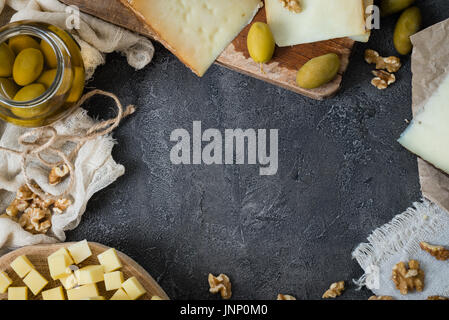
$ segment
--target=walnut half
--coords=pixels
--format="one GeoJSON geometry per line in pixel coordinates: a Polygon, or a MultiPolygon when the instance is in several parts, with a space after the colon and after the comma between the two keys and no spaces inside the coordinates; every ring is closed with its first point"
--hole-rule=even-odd
{"type": "Polygon", "coordinates": [[[414,260],[410,260],[407,267],[406,262],[400,262],[393,267],[392,274],[392,279],[398,289],[402,295],[406,295],[410,291],[415,291],[422,292],[424,285],[424,277],[425,279],[424,271],[420,269],[420,265],[418,261],[414,260]]]}
{"type": "Polygon", "coordinates": [[[448,297],[438,296],[430,296],[426,299],[429,300],[449,300],[449,298],[448,297]]]}
{"type": "Polygon", "coordinates": [[[421,242],[420,245],[421,249],[427,252],[437,259],[438,260],[445,261],[449,259],[449,250],[441,246],[432,245],[426,242],[421,242]]]}
{"type": "Polygon", "coordinates": [[[49,174],[48,181],[49,179],[49,184],[54,186],[62,182],[69,174],[69,170],[68,166],[64,164],[65,165],[53,167],[49,174]]]}
{"type": "Polygon", "coordinates": [[[390,296],[374,296],[376,295],[372,296],[367,300],[394,300],[394,298],[390,296]]]}
{"type": "Polygon", "coordinates": [[[389,85],[395,83],[396,79],[395,75],[385,71],[381,70],[375,70],[371,72],[375,75],[375,79],[374,77],[371,82],[373,86],[374,86],[380,90],[384,90],[384,89],[388,88],[389,85]]]}
{"type": "Polygon", "coordinates": [[[278,294],[277,299],[278,300],[296,300],[296,298],[290,295],[278,294]]]}
{"type": "Polygon", "coordinates": [[[376,69],[381,70],[386,70],[391,73],[397,72],[401,67],[402,65],[400,59],[400,58],[394,56],[386,57],[381,57],[378,52],[374,51],[376,50],[367,49],[365,52],[365,61],[369,64],[376,64],[376,69]]]}
{"type": "Polygon", "coordinates": [[[220,293],[222,298],[225,299],[230,299],[232,295],[231,287],[231,283],[229,277],[224,274],[220,274],[220,275],[216,277],[211,274],[209,274],[208,279],[210,289],[209,291],[214,294],[219,293],[220,293]]]}
{"type": "Polygon", "coordinates": [[[331,284],[330,288],[323,294],[322,298],[335,298],[341,295],[345,289],[345,285],[344,281],[341,281],[331,284]]]}

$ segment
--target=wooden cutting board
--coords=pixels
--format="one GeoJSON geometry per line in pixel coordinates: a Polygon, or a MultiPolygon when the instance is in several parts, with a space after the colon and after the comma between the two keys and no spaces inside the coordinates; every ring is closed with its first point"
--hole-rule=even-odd
{"type": "MultiPolygon", "coordinates": [[[[251,26],[247,26],[240,34],[227,48],[217,60],[218,64],[242,73],[271,83],[314,99],[320,100],[334,95],[340,87],[343,74],[347,69],[354,41],[348,38],[343,38],[289,47],[277,48],[272,61],[264,66],[264,73],[260,71],[260,66],[249,57],[246,45],[247,32],[251,26]],[[319,88],[310,90],[301,88],[296,85],[296,74],[298,69],[310,59],[331,52],[338,54],[341,58],[341,68],[337,77],[330,83],[319,88]]],[[[121,26],[157,40],[154,32],[137,18],[134,13],[117,0],[61,0],[66,4],[79,6],[81,11],[91,14],[104,20],[121,26]]],[[[263,8],[257,14],[254,21],[266,21],[265,9],[263,8]]]]}
{"type": "MultiPolygon", "coordinates": [[[[0,270],[6,272],[13,281],[12,286],[26,286],[15,272],[11,269],[10,264],[14,259],[21,255],[26,255],[35,267],[37,271],[41,273],[50,283],[42,290],[46,290],[60,286],[60,281],[55,281],[51,279],[48,268],[47,257],[54,252],[63,247],[66,247],[74,243],[59,243],[61,244],[38,245],[21,248],[3,256],[0,259],[0,270]]],[[[135,276],[146,290],[148,292],[138,300],[150,300],[152,296],[158,296],[165,300],[170,299],[167,295],[157,283],[144,269],[128,256],[118,251],[117,252],[123,266],[120,270],[123,272],[125,280],[133,276],[135,276]]],[[[97,243],[89,242],[89,246],[92,252],[92,256],[77,266],[81,267],[94,264],[99,265],[97,255],[110,248],[97,243]]],[[[101,296],[102,294],[108,301],[115,291],[106,291],[102,281],[98,286],[101,296]]],[[[28,300],[42,300],[42,294],[35,296],[28,289],[28,300]]],[[[7,300],[7,293],[0,294],[0,300],[7,300]]]]}

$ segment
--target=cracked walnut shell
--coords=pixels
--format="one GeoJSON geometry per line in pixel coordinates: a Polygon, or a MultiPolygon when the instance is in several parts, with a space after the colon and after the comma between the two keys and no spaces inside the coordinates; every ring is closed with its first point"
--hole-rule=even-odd
{"type": "Polygon", "coordinates": [[[441,261],[445,261],[449,259],[449,250],[442,246],[440,246],[432,245],[426,242],[421,242],[420,245],[421,249],[427,252],[437,259],[441,261]]]}
{"type": "Polygon", "coordinates": [[[64,164],[65,165],[53,167],[49,174],[48,180],[50,185],[54,186],[60,183],[68,176],[70,172],[68,166],[64,164]]]}
{"type": "Polygon", "coordinates": [[[295,297],[290,295],[278,294],[277,299],[278,300],[296,300],[296,298],[295,297]]]}
{"type": "Polygon", "coordinates": [[[288,9],[290,11],[295,13],[299,13],[302,12],[302,7],[300,1],[301,0],[279,0],[284,8],[288,9]]]}
{"type": "Polygon", "coordinates": [[[394,83],[395,81],[396,83],[396,79],[395,75],[385,71],[379,70],[375,70],[371,72],[376,76],[372,79],[371,84],[380,90],[384,90],[384,89],[388,88],[389,85],[394,83]]]}
{"type": "Polygon", "coordinates": [[[232,295],[231,287],[231,283],[229,277],[224,274],[220,274],[220,275],[216,277],[209,273],[208,280],[210,288],[209,291],[214,294],[220,292],[222,298],[225,299],[230,299],[232,295]]]}
{"type": "Polygon", "coordinates": [[[418,261],[414,260],[410,260],[407,267],[406,263],[400,262],[393,267],[392,274],[392,279],[398,289],[403,296],[414,290],[421,292],[424,287],[424,271],[420,269],[420,265],[418,261]]]}
{"type": "Polygon", "coordinates": [[[331,284],[330,288],[323,294],[322,298],[335,298],[341,295],[345,289],[345,285],[344,281],[341,281],[331,284]]]}
{"type": "Polygon", "coordinates": [[[365,61],[369,64],[376,64],[376,69],[381,70],[386,70],[391,73],[396,72],[400,69],[402,65],[400,59],[400,58],[394,56],[386,57],[381,57],[377,51],[371,49],[367,49],[365,52],[365,61]]]}

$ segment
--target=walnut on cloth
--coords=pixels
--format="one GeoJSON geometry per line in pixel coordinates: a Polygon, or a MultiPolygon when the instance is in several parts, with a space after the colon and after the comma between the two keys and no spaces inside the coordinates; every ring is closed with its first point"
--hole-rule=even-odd
{"type": "Polygon", "coordinates": [[[53,167],[49,174],[48,180],[50,185],[56,185],[62,182],[69,174],[69,170],[68,166],[64,164],[65,165],[57,166],[53,167]]]}
{"type": "Polygon", "coordinates": [[[376,296],[375,295],[371,296],[368,300],[394,300],[394,298],[390,296],[376,296]]]}
{"type": "Polygon", "coordinates": [[[449,250],[442,246],[440,246],[432,245],[426,242],[421,242],[420,245],[421,249],[427,252],[437,259],[438,260],[445,261],[449,259],[449,250]]]}
{"type": "Polygon", "coordinates": [[[426,299],[429,300],[449,300],[449,298],[448,297],[438,296],[430,296],[426,299]]]}
{"type": "Polygon", "coordinates": [[[365,61],[369,64],[374,64],[376,65],[376,69],[381,70],[386,70],[390,73],[392,73],[396,72],[400,69],[402,65],[400,59],[400,58],[394,56],[386,57],[381,57],[377,51],[371,49],[367,49],[365,52],[365,61]]]}
{"type": "Polygon", "coordinates": [[[341,295],[345,289],[345,285],[344,281],[341,281],[331,284],[330,288],[323,294],[322,298],[326,298],[324,299],[331,298],[335,298],[341,295]]]}
{"type": "Polygon", "coordinates": [[[210,274],[209,273],[208,280],[210,288],[209,291],[214,294],[219,293],[220,293],[222,298],[225,299],[230,299],[232,295],[231,284],[230,280],[228,276],[224,274],[220,274],[219,276],[215,277],[214,275],[210,274]]]}
{"type": "Polygon", "coordinates": [[[278,294],[277,299],[278,300],[296,300],[296,298],[295,297],[290,295],[278,294]]]}
{"type": "Polygon", "coordinates": [[[386,71],[380,70],[373,70],[372,73],[376,77],[372,79],[371,84],[380,90],[385,90],[383,89],[389,88],[387,87],[395,82],[396,82],[396,76],[386,71]]]}
{"type": "Polygon", "coordinates": [[[300,0],[279,0],[284,8],[288,9],[290,11],[295,13],[299,13],[302,12],[302,8],[300,0]]]}
{"type": "Polygon", "coordinates": [[[424,280],[425,276],[424,271],[420,269],[420,265],[418,261],[414,260],[410,260],[407,267],[406,262],[400,262],[393,267],[392,274],[392,279],[396,286],[402,295],[406,295],[411,291],[415,290],[422,293],[424,286],[424,280]]]}
{"type": "Polygon", "coordinates": [[[36,208],[30,207],[22,214],[19,220],[19,225],[27,231],[34,234],[44,234],[48,231],[51,226],[51,213],[49,209],[36,208]]]}

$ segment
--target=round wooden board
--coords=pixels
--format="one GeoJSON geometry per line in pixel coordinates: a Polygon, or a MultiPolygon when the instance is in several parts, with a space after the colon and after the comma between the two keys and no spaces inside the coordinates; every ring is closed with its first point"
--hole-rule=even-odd
{"type": "MultiPolygon", "coordinates": [[[[61,285],[60,281],[56,281],[51,279],[48,268],[47,257],[54,252],[63,247],[67,247],[74,243],[59,243],[61,244],[39,245],[24,247],[0,257],[0,271],[5,271],[13,281],[12,286],[25,286],[22,280],[10,267],[10,263],[16,258],[21,255],[26,255],[36,268],[50,283],[42,290],[47,290],[61,285]]],[[[138,300],[150,300],[152,296],[158,296],[165,300],[169,300],[168,296],[152,277],[144,269],[128,256],[118,250],[117,253],[124,267],[119,270],[123,272],[125,280],[133,276],[135,276],[146,290],[148,292],[138,300]]],[[[91,265],[99,265],[97,255],[110,248],[97,243],[88,242],[93,255],[78,265],[80,267],[91,265]]],[[[108,301],[115,291],[105,291],[104,281],[98,284],[100,295],[105,297],[108,301]]],[[[42,294],[34,296],[28,289],[28,300],[42,300],[42,294]]],[[[7,293],[0,294],[0,300],[7,300],[7,293]]]]}

